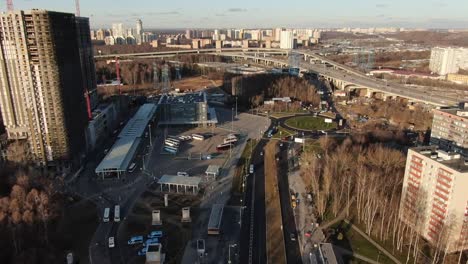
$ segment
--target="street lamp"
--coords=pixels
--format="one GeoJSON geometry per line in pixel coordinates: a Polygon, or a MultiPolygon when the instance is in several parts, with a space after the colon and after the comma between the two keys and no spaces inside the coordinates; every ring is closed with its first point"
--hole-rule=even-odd
{"type": "Polygon", "coordinates": [[[230,251],[232,246],[232,248],[237,246],[237,244],[229,244],[229,253],[228,264],[229,264],[233,263],[231,261],[231,254],[230,251]]]}

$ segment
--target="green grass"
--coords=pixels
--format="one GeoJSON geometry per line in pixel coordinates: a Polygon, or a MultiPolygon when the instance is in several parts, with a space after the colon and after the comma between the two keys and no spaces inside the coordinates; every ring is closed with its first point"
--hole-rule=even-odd
{"type": "Polygon", "coordinates": [[[297,116],[299,117],[294,117],[286,120],[285,123],[286,125],[296,129],[303,130],[327,130],[331,129],[336,128],[336,123],[325,123],[323,118],[308,116],[297,116]]]}
{"type": "MultiPolygon", "coordinates": [[[[379,250],[363,237],[356,232],[345,222],[341,221],[333,226],[334,229],[339,231],[332,237],[333,244],[369,258],[379,262],[380,263],[395,263],[390,259],[384,254],[382,253],[379,254],[379,250]],[[338,240],[338,235],[340,232],[344,235],[342,240],[338,240]]],[[[354,261],[359,263],[359,259],[354,259],[354,261]]]]}
{"type": "Polygon", "coordinates": [[[294,111],[296,112],[280,112],[270,113],[270,117],[278,119],[286,117],[292,117],[296,115],[301,114],[307,113],[306,111],[300,112],[294,111]]]}

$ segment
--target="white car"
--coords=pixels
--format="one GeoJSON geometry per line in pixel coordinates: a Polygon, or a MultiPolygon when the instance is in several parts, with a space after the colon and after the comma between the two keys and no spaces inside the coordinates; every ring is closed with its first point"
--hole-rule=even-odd
{"type": "Polygon", "coordinates": [[[114,237],[109,237],[108,241],[109,245],[109,248],[114,248],[115,246],[114,237]]]}

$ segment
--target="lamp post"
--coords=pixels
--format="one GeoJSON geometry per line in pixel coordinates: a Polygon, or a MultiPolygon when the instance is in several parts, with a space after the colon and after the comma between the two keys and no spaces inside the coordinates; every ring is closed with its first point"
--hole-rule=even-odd
{"type": "Polygon", "coordinates": [[[150,145],[152,148],[152,137],[151,128],[151,124],[148,124],[149,128],[149,139],[150,145]]]}
{"type": "Polygon", "coordinates": [[[231,250],[231,246],[232,248],[237,246],[237,244],[229,244],[229,253],[228,264],[229,264],[233,263],[231,261],[231,252],[230,254],[231,250]]]}

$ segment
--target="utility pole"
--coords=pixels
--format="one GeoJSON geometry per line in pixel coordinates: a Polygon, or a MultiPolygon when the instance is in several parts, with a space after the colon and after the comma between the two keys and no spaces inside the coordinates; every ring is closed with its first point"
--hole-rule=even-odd
{"type": "Polygon", "coordinates": [[[151,128],[151,124],[148,124],[149,128],[149,137],[150,145],[152,148],[152,137],[151,128]]]}

